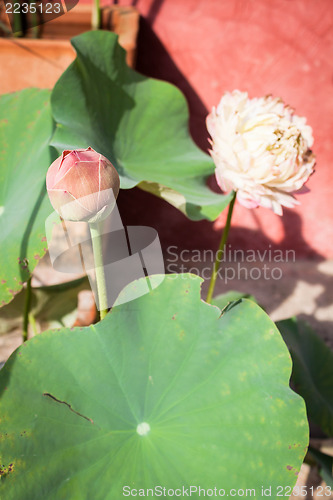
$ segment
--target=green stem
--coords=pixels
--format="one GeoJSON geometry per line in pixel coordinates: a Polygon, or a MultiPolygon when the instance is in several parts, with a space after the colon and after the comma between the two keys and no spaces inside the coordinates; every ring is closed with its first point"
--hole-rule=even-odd
{"type": "Polygon", "coordinates": [[[101,17],[100,0],[94,0],[92,8],[92,28],[93,30],[97,30],[100,29],[101,21],[101,17]]]}
{"type": "Polygon", "coordinates": [[[29,323],[31,327],[33,334],[33,336],[37,335],[38,333],[36,321],[34,315],[31,313],[29,313],[28,320],[29,318],[29,323]]]}
{"type": "Polygon", "coordinates": [[[206,300],[207,303],[211,303],[214,291],[216,281],[220,265],[223,255],[228,236],[230,228],[232,215],[235,201],[236,197],[236,192],[235,192],[231,201],[229,207],[226,224],[223,231],[219,247],[217,252],[213,270],[206,300]]]}
{"type": "Polygon", "coordinates": [[[97,223],[89,224],[90,228],[94,258],[95,266],[95,271],[97,288],[99,305],[100,315],[101,320],[105,317],[108,311],[107,291],[103,264],[102,241],[102,223],[101,222],[97,223]]]}
{"type": "MultiPolygon", "coordinates": [[[[31,25],[31,29],[33,38],[39,38],[39,34],[38,17],[37,12],[30,12],[31,25]]],[[[36,3],[32,4],[36,7],[36,3]]],[[[32,3],[30,0],[29,4],[32,3]]]]}
{"type": "Polygon", "coordinates": [[[21,15],[20,13],[17,13],[13,14],[13,36],[15,37],[19,37],[23,36],[22,27],[22,22],[21,15]]]}
{"type": "Polygon", "coordinates": [[[25,342],[28,338],[28,334],[29,318],[31,302],[31,277],[30,277],[27,282],[26,290],[24,307],[23,326],[23,341],[25,342]]]}

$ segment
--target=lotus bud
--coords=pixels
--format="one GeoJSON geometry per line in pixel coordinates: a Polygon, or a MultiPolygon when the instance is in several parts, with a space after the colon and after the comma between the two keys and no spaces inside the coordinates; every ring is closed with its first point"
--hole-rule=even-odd
{"type": "Polygon", "coordinates": [[[62,155],[53,162],[47,171],[46,184],[48,193],[52,206],[64,220],[75,221],[84,221],[91,224],[98,222],[111,213],[119,192],[120,180],[116,169],[108,159],[89,147],[85,149],[81,149],[70,151],[63,151],[62,155]]]}

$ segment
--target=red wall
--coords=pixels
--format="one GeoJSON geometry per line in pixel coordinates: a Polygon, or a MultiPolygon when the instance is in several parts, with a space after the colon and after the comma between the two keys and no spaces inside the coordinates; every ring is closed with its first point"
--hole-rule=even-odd
{"type": "MultiPolygon", "coordinates": [[[[264,247],[269,243],[285,248],[295,248],[299,257],[333,256],[333,176],[331,139],[333,124],[333,1],[326,0],[137,0],[136,5],[143,17],[139,39],[138,70],[146,74],[171,81],[181,88],[189,101],[191,116],[191,132],[196,142],[203,148],[208,147],[205,117],[226,90],[240,89],[248,91],[251,97],[264,95],[270,93],[281,97],[294,108],[299,115],[306,116],[313,129],[315,141],[313,148],[317,156],[316,173],[312,176],[307,185],[311,192],[297,196],[302,204],[294,210],[286,210],[282,218],[265,209],[248,210],[237,205],[234,220],[238,228],[234,232],[232,242],[249,248],[264,247]]],[[[189,222],[174,209],[152,199],[151,195],[137,193],[140,204],[150,203],[154,210],[148,218],[144,211],[126,212],[127,193],[121,201],[129,224],[136,218],[141,221],[153,218],[165,244],[179,243],[191,248],[215,246],[219,240],[218,232],[225,219],[225,212],[214,224],[189,222]]]]}

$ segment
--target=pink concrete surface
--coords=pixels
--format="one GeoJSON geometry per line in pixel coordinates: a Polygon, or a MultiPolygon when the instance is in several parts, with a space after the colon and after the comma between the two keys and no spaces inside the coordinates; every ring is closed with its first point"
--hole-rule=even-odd
{"type": "MultiPolygon", "coordinates": [[[[314,131],[315,143],[313,148],[317,156],[316,172],[306,185],[312,192],[297,196],[302,205],[293,210],[286,210],[282,218],[265,209],[248,210],[237,204],[234,217],[237,228],[231,237],[232,243],[248,248],[263,248],[270,244],[283,248],[294,248],[300,257],[321,257],[333,258],[333,177],[332,158],[333,100],[333,0],[139,0],[130,2],[123,0],[120,4],[135,5],[143,16],[139,41],[137,69],[145,74],[173,82],[183,90],[189,102],[191,117],[191,132],[197,144],[204,149],[208,148],[205,118],[212,107],[218,103],[223,93],[235,89],[246,90],[251,97],[269,94],[280,96],[302,116],[306,116],[314,131]]],[[[189,247],[216,247],[225,218],[226,212],[214,223],[192,223],[171,207],[145,193],[122,193],[120,201],[123,205],[124,217],[130,223],[144,221],[158,228],[163,244],[177,244],[189,247]],[[135,211],[126,208],[135,197],[138,201],[135,211]],[[148,215],[142,207],[148,204],[152,207],[148,215]]]]}

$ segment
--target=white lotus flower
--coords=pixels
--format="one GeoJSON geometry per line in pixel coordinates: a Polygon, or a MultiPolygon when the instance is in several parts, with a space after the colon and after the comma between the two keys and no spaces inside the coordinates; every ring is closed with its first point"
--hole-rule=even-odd
{"type": "Polygon", "coordinates": [[[238,202],[249,208],[260,206],[271,208],[277,215],[282,215],[282,206],[293,207],[299,203],[291,194],[300,189],[314,171],[315,157],[310,148],[313,144],[312,129],[306,123],[306,119],[295,115],[293,110],[280,99],[271,96],[249,99],[247,93],[236,90],[223,96],[217,108],[213,110],[207,118],[207,127],[212,139],[212,148],[211,152],[216,168],[215,173],[217,181],[223,191],[236,190],[238,202]]]}

